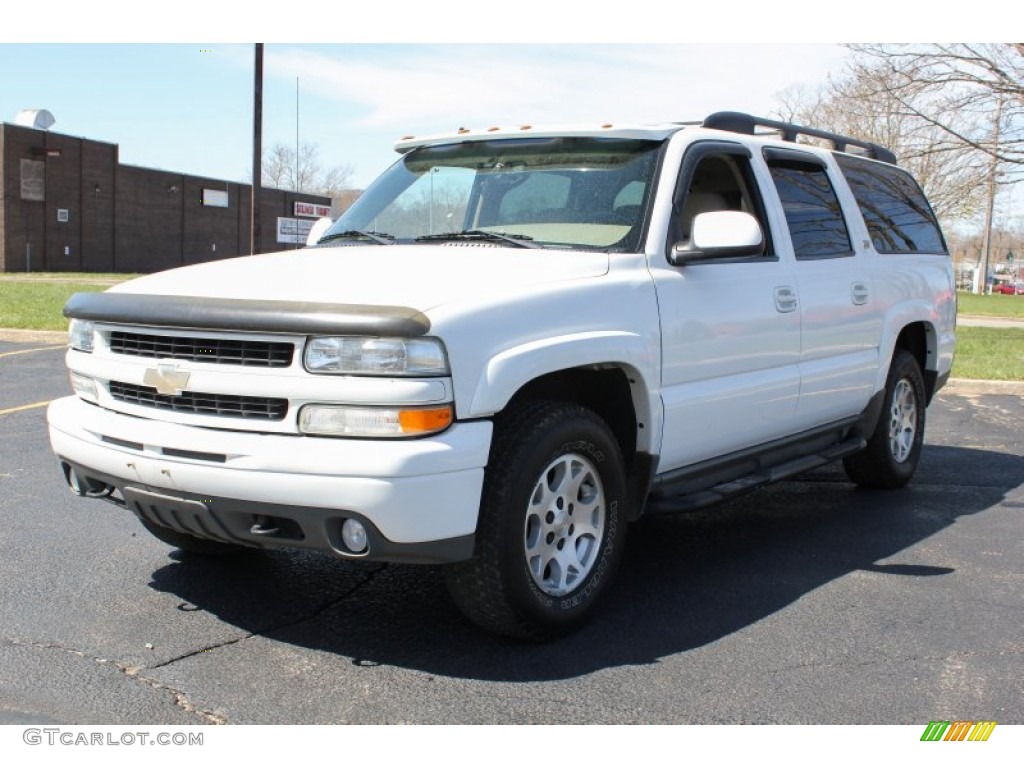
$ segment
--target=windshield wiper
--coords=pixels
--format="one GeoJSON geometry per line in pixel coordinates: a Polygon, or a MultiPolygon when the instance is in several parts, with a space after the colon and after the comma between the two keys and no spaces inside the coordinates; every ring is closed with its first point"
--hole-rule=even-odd
{"type": "Polygon", "coordinates": [[[366,239],[382,245],[393,245],[395,240],[394,236],[384,233],[371,231],[357,230],[354,229],[341,232],[328,234],[322,237],[317,243],[317,245],[340,239],[366,239]]]}
{"type": "Polygon", "coordinates": [[[416,242],[429,241],[460,240],[473,240],[496,241],[507,243],[522,248],[540,248],[544,246],[531,242],[533,238],[526,235],[511,235],[499,232],[475,229],[458,232],[441,233],[425,235],[415,238],[416,242]]]}

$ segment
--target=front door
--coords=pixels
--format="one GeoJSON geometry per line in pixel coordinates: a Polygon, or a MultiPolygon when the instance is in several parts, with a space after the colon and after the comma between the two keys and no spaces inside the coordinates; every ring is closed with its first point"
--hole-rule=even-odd
{"type": "Polygon", "coordinates": [[[715,141],[694,143],[683,158],[671,232],[666,246],[688,239],[694,215],[711,210],[742,210],[759,218],[767,244],[764,256],[724,259],[676,267],[660,257],[650,264],[658,296],[662,337],[662,393],[665,423],[659,473],[790,435],[798,401],[801,310],[792,260],[779,257],[772,239],[748,150],[739,144],[715,141]]]}

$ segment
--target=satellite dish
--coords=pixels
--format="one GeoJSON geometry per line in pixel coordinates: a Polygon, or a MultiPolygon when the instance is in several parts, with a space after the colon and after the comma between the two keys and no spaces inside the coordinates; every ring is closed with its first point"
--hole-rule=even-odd
{"type": "Polygon", "coordinates": [[[18,125],[43,130],[48,130],[55,123],[55,119],[51,112],[45,109],[30,109],[28,110],[21,110],[17,115],[14,122],[18,125]]]}

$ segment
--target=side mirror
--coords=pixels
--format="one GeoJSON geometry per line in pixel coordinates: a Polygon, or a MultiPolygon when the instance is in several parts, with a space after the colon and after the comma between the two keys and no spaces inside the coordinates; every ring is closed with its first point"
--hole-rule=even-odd
{"type": "Polygon", "coordinates": [[[322,217],[315,222],[308,233],[305,246],[309,247],[317,244],[319,240],[327,230],[333,223],[332,219],[328,217],[322,217]]]}
{"type": "Polygon", "coordinates": [[[693,221],[690,240],[678,243],[673,246],[669,255],[669,262],[676,266],[722,258],[756,256],[762,255],[764,251],[764,236],[758,220],[749,213],[737,211],[714,211],[698,214],[693,221]]]}

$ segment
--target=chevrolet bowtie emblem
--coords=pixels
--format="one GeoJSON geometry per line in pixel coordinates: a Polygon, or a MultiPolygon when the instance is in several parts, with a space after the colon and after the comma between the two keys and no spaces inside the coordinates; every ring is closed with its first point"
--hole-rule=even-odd
{"type": "Polygon", "coordinates": [[[159,363],[156,368],[147,368],[144,375],[143,383],[149,386],[155,387],[158,393],[164,395],[179,396],[189,384],[190,373],[178,370],[176,365],[172,363],[159,363]]]}

